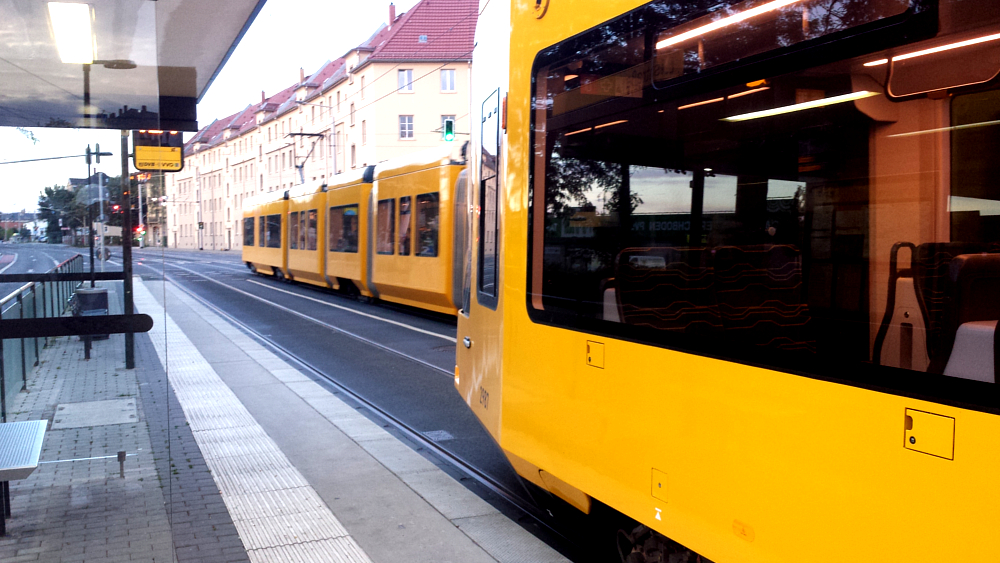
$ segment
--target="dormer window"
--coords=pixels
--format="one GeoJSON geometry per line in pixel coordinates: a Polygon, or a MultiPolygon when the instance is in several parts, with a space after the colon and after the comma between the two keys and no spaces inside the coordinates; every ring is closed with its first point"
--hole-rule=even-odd
{"type": "Polygon", "coordinates": [[[425,34],[421,34],[423,35],[419,35],[418,40],[419,43],[427,43],[428,41],[428,36],[425,34]]]}

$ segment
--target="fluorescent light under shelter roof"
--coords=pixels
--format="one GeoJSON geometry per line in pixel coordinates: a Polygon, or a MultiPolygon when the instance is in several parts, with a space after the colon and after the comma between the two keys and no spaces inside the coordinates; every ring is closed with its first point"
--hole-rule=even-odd
{"type": "Polygon", "coordinates": [[[81,3],[48,2],[48,11],[57,48],[62,63],[87,64],[92,64],[94,59],[95,44],[92,30],[92,11],[90,5],[81,3]]]}

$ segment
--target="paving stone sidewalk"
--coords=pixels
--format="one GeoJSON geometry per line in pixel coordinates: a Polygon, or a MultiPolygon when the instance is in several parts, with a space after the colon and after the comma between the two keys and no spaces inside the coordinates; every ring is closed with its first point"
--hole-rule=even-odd
{"type": "MultiPolygon", "coordinates": [[[[28,393],[18,393],[8,421],[49,420],[39,468],[25,480],[11,482],[12,517],[7,521],[7,537],[0,538],[0,561],[13,563],[30,561],[67,563],[97,561],[202,562],[247,562],[247,557],[170,388],[157,357],[146,335],[136,335],[137,370],[124,369],[124,336],[113,334],[109,340],[95,341],[90,360],[83,359],[83,343],[74,337],[49,339],[38,366],[28,379],[28,393]],[[118,451],[126,451],[124,479],[119,476],[118,451]]],[[[120,313],[120,282],[111,300],[111,314],[120,313]]]]}

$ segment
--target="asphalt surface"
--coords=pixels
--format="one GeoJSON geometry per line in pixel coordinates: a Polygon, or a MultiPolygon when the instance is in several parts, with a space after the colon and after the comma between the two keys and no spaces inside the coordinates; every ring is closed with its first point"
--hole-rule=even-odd
{"type": "MultiPolygon", "coordinates": [[[[89,262],[86,258],[87,249],[78,249],[62,245],[35,243],[13,244],[3,242],[0,246],[0,274],[13,274],[46,273],[62,262],[78,254],[85,255],[85,268],[89,268],[89,262]]],[[[25,284],[15,283],[0,283],[0,298],[5,297],[25,284]]],[[[116,265],[106,262],[106,271],[121,270],[120,260],[116,265]]]]}

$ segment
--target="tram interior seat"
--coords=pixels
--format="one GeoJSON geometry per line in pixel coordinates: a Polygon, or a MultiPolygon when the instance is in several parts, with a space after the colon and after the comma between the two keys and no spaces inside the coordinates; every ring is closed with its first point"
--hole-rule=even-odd
{"type": "Polygon", "coordinates": [[[944,314],[942,344],[948,347],[947,362],[942,372],[946,375],[996,382],[996,351],[999,344],[997,337],[997,322],[1000,318],[1000,254],[959,254],[949,263],[948,282],[951,304],[944,314]]]}
{"type": "Polygon", "coordinates": [[[717,332],[738,343],[787,349],[815,349],[803,328],[809,321],[808,307],[803,300],[801,254],[796,247],[789,245],[755,245],[751,246],[723,246],[711,248],[657,247],[628,248],[620,252],[616,260],[615,293],[621,322],[664,330],[698,334],[717,332]]]}
{"type": "MultiPolygon", "coordinates": [[[[951,376],[992,382],[997,380],[994,358],[998,347],[996,325],[1000,315],[1000,250],[994,246],[980,243],[949,242],[945,243],[925,243],[915,247],[907,243],[898,243],[895,247],[906,246],[912,248],[911,267],[900,271],[901,282],[910,277],[918,301],[924,329],[926,352],[930,362],[927,371],[951,376]]],[[[887,327],[899,325],[899,321],[893,323],[894,311],[887,310],[874,350],[876,363],[882,363],[882,345],[887,327]]],[[[893,306],[898,288],[908,286],[890,279],[888,307],[893,306]]]]}

